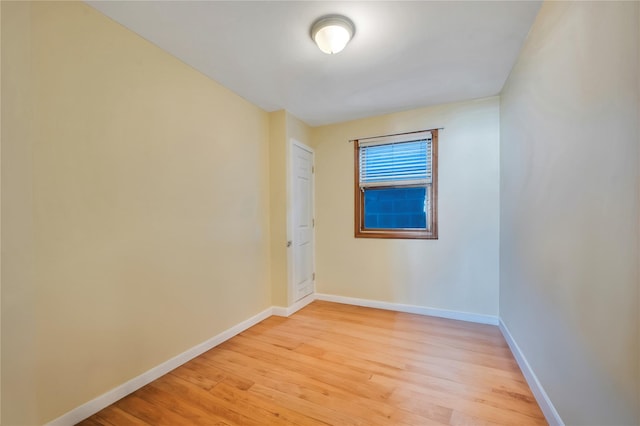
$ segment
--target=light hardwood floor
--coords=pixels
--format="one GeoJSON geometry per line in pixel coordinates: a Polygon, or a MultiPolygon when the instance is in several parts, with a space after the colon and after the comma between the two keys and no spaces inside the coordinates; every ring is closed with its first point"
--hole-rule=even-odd
{"type": "Polygon", "coordinates": [[[289,318],[271,317],[126,397],[82,422],[82,426],[105,425],[386,425],[531,425],[547,424],[498,327],[326,302],[315,301],[289,318]]]}

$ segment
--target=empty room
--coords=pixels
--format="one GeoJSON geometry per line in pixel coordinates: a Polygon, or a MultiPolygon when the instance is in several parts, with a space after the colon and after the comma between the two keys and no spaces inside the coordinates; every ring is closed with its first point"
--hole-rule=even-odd
{"type": "Polygon", "coordinates": [[[612,1],[24,1],[1,1],[0,6],[1,153],[0,422],[3,426],[64,425],[561,425],[640,426],[640,1],[612,1]]]}

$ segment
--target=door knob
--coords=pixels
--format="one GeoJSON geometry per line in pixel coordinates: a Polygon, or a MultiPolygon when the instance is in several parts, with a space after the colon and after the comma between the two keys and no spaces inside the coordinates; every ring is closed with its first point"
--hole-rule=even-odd
{"type": "Polygon", "coordinates": [[[287,241],[287,247],[290,247],[292,245],[292,241],[287,241]]]}

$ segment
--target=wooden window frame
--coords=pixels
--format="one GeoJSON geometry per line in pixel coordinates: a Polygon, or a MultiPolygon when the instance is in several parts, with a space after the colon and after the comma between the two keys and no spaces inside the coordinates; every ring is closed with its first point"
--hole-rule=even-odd
{"type": "MultiPolygon", "coordinates": [[[[429,225],[427,229],[364,229],[364,193],[361,189],[359,184],[360,174],[360,168],[359,153],[360,147],[359,140],[353,140],[354,150],[354,171],[355,227],[355,238],[401,239],[438,239],[438,217],[437,213],[438,187],[438,129],[430,129],[432,136],[432,181],[431,185],[426,185],[430,199],[429,225]]],[[[416,187],[415,185],[397,186],[387,186],[379,188],[399,188],[416,187]]],[[[410,136],[408,133],[407,142],[411,140],[410,136]]]]}

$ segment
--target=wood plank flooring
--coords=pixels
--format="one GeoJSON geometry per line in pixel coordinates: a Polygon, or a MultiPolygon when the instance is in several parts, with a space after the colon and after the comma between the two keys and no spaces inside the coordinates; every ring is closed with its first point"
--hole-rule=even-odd
{"type": "Polygon", "coordinates": [[[115,403],[80,423],[84,426],[157,425],[522,425],[542,425],[547,423],[498,328],[493,326],[325,302],[315,301],[289,318],[271,317],[115,403]]]}

